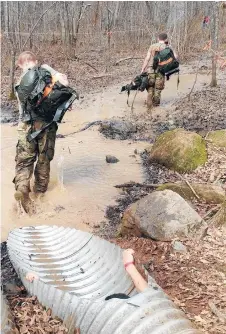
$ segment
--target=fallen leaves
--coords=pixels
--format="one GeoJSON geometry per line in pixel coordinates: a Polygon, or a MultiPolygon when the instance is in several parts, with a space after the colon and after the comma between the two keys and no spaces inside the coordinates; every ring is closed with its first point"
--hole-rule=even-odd
{"type": "Polygon", "coordinates": [[[64,334],[68,333],[68,329],[63,325],[61,320],[53,317],[51,313],[52,313],[50,309],[46,311],[44,307],[39,303],[36,297],[26,297],[12,296],[8,298],[9,303],[15,323],[18,329],[20,334],[44,334],[49,333],[54,334],[64,334]]]}
{"type": "Polygon", "coordinates": [[[174,253],[171,243],[165,243],[143,238],[120,238],[111,240],[123,248],[133,248],[135,251],[135,259],[137,264],[144,264],[150,275],[154,277],[158,283],[170,297],[187,315],[203,333],[216,334],[222,334],[226,332],[226,324],[225,320],[226,308],[226,257],[225,236],[223,227],[219,228],[211,227],[202,241],[192,240],[184,240],[183,243],[187,249],[187,253],[174,253]]]}

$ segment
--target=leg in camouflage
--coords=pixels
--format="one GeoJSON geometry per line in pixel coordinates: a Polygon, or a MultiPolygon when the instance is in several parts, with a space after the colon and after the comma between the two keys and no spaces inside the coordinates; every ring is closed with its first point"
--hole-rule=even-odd
{"type": "Polygon", "coordinates": [[[160,105],[161,95],[161,93],[165,86],[165,79],[164,75],[163,75],[159,73],[156,74],[155,83],[155,87],[153,99],[153,105],[156,106],[160,105]]]}
{"type": "Polygon", "coordinates": [[[28,213],[33,210],[31,201],[29,197],[30,187],[30,180],[32,176],[33,172],[34,164],[36,160],[37,154],[37,144],[35,141],[30,143],[27,140],[27,135],[31,130],[31,125],[21,122],[18,126],[18,142],[16,150],[16,159],[15,157],[16,165],[16,174],[14,180],[16,192],[15,197],[16,200],[20,201],[25,211],[28,213]]]}
{"type": "Polygon", "coordinates": [[[147,102],[147,106],[148,110],[152,109],[153,105],[154,89],[153,87],[149,87],[148,90],[147,102]]]}
{"type": "Polygon", "coordinates": [[[38,194],[46,192],[48,186],[50,175],[50,163],[54,156],[55,144],[57,125],[54,123],[42,133],[40,135],[38,138],[38,160],[35,169],[34,176],[35,174],[35,180],[34,191],[37,195],[38,194]]]}
{"type": "Polygon", "coordinates": [[[149,87],[148,89],[147,104],[148,110],[151,110],[153,106],[154,91],[155,83],[155,73],[149,73],[148,78],[149,87]]]}

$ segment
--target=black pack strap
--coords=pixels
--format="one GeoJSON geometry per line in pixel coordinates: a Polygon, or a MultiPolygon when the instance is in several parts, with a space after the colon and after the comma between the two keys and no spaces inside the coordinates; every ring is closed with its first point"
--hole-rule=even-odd
{"type": "Polygon", "coordinates": [[[175,68],[177,69],[174,69],[166,73],[165,74],[167,81],[168,81],[171,75],[177,73],[179,74],[179,70],[180,72],[179,68],[175,68]]]}
{"type": "Polygon", "coordinates": [[[57,122],[60,123],[65,113],[75,100],[79,98],[78,94],[75,92],[74,92],[68,101],[65,102],[59,107],[58,108],[53,119],[53,122],[57,122]]]}
{"type": "Polygon", "coordinates": [[[127,92],[127,104],[129,107],[129,99],[130,93],[130,89],[128,89],[127,92]]]}
{"type": "Polygon", "coordinates": [[[27,138],[28,142],[30,142],[36,138],[52,124],[57,122],[60,123],[65,113],[75,100],[79,98],[77,92],[73,93],[70,99],[62,104],[57,110],[53,119],[53,120],[44,126],[39,130],[36,131],[29,134],[28,134],[27,138]]]}
{"type": "Polygon", "coordinates": [[[28,134],[27,138],[28,142],[30,142],[34,140],[36,138],[45,130],[54,122],[52,120],[51,122],[42,127],[41,129],[28,134]]]}
{"type": "Polygon", "coordinates": [[[178,72],[177,85],[177,91],[179,86],[180,81],[179,74],[179,70],[178,72]]]}

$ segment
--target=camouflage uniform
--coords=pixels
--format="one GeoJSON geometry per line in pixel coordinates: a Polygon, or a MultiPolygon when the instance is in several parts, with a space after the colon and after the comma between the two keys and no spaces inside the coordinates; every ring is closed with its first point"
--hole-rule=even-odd
{"type": "MultiPolygon", "coordinates": [[[[151,69],[147,72],[149,72],[149,85],[147,101],[147,105],[150,110],[153,106],[157,106],[160,104],[161,94],[161,93],[165,86],[165,76],[160,73],[154,73],[154,71],[151,66],[151,69]]],[[[150,46],[149,51],[151,53],[151,57],[152,57],[151,61],[153,64],[153,58],[157,52],[165,48],[167,44],[159,42],[150,46]]]]}
{"type": "Polygon", "coordinates": [[[30,142],[28,142],[27,137],[29,133],[40,129],[46,123],[42,121],[35,121],[33,125],[26,123],[20,122],[18,126],[18,141],[16,149],[16,175],[14,179],[15,188],[23,193],[28,193],[31,191],[30,186],[30,180],[34,171],[35,179],[34,190],[37,193],[44,193],[47,189],[49,181],[50,169],[50,163],[54,156],[55,141],[57,128],[57,124],[54,123],[41,133],[37,138],[30,142]],[[34,164],[37,158],[37,162],[36,165],[34,169],[34,164]]]}
{"type": "Polygon", "coordinates": [[[150,73],[148,74],[149,86],[148,91],[147,104],[148,108],[153,108],[151,107],[156,106],[160,105],[161,93],[165,86],[165,76],[160,73],[150,73]]]}
{"type": "MultiPolygon", "coordinates": [[[[31,190],[30,185],[30,181],[34,172],[35,179],[34,192],[37,194],[46,192],[48,186],[50,175],[50,163],[54,156],[54,152],[57,127],[56,123],[52,124],[37,137],[29,143],[26,136],[30,133],[40,129],[48,123],[38,117],[32,117],[32,122],[26,122],[23,118],[23,109],[17,94],[19,109],[18,139],[16,150],[16,171],[14,181],[16,191],[15,196],[16,200],[20,201],[27,214],[31,212],[32,203],[29,197],[29,194],[31,190]],[[34,170],[34,165],[37,159],[37,162],[34,170]]],[[[57,72],[47,65],[42,65],[42,67],[48,70],[54,76],[57,72]]],[[[21,80],[17,84],[18,86],[21,80]]],[[[32,214],[34,211],[32,208],[32,214]]]]}

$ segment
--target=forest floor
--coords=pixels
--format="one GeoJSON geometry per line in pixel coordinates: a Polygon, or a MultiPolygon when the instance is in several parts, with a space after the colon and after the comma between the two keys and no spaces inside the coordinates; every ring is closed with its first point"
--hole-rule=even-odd
{"type": "MultiPolygon", "coordinates": [[[[133,248],[136,253],[136,261],[144,266],[157,282],[170,297],[187,315],[203,333],[222,334],[226,332],[226,321],[225,317],[226,305],[226,292],[225,288],[226,278],[226,252],[225,227],[210,227],[201,240],[182,240],[186,248],[186,253],[175,253],[171,242],[159,242],[144,238],[115,238],[115,233],[119,225],[121,216],[127,206],[150,192],[147,188],[132,187],[131,189],[122,190],[118,196],[117,203],[109,206],[106,212],[106,220],[100,229],[93,230],[98,234],[124,248],[133,248]]],[[[161,110],[153,111],[152,115],[145,113],[130,113],[130,120],[138,126],[138,132],[131,141],[143,138],[148,143],[153,142],[157,135],[173,127],[183,127],[188,130],[196,131],[205,137],[209,130],[226,129],[226,97],[225,74],[219,72],[219,87],[212,88],[205,84],[196,86],[190,98],[185,94],[161,110]]],[[[126,60],[115,65],[117,60],[124,58],[129,54],[117,53],[106,68],[105,59],[101,60],[101,52],[94,51],[80,60],[69,61],[66,57],[62,63],[62,55],[42,60],[62,72],[67,72],[73,83],[83,97],[91,100],[106,88],[116,84],[121,85],[129,83],[140,71],[142,59],[126,60]]],[[[212,182],[217,181],[224,185],[226,181],[226,157],[224,149],[217,150],[208,144],[209,161],[205,166],[198,169],[193,173],[185,176],[187,180],[208,183],[212,177],[212,182]]],[[[41,328],[43,325],[43,317],[54,322],[57,330],[64,332],[64,328],[40,307],[35,299],[19,299],[14,301],[11,297],[11,304],[14,314],[21,320],[19,324],[21,328],[32,321],[33,311],[42,314],[40,318],[41,328]],[[26,303],[26,307],[22,311],[17,306],[26,303]]],[[[155,164],[147,165],[144,154],[142,160],[142,167],[145,173],[145,182],[155,183],[174,182],[178,181],[178,176],[174,173],[155,164]]],[[[2,77],[2,122],[17,122],[16,104],[7,99],[9,73],[5,73],[2,77]]],[[[195,62],[183,66],[183,74],[195,74],[198,65],[200,75],[206,75],[210,79],[210,63],[207,59],[201,63],[195,62]]],[[[195,202],[191,203],[202,217],[215,205],[195,202]]],[[[140,99],[135,100],[135,108],[139,108],[140,99]]],[[[85,101],[81,106],[85,112],[85,101]]],[[[137,58],[145,55],[137,54],[137,58]]],[[[16,282],[20,289],[20,283],[16,282]]],[[[15,298],[26,298],[22,296],[15,298]]],[[[21,329],[20,333],[24,333],[21,329]]]]}

